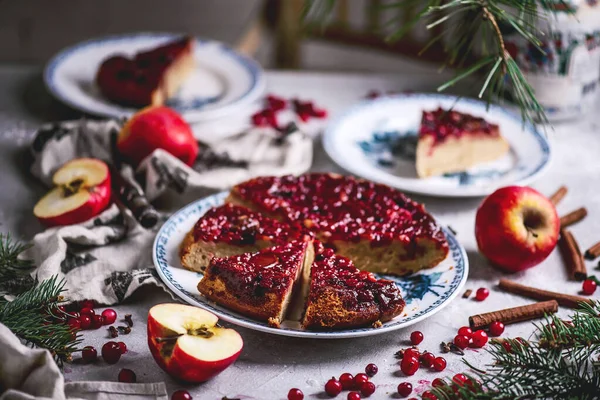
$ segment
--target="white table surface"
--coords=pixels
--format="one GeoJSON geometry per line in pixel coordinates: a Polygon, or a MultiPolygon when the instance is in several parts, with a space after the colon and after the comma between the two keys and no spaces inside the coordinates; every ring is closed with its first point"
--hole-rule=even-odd
{"type": "MultiPolygon", "coordinates": [[[[459,297],[440,313],[408,329],[366,338],[339,340],[312,340],[280,337],[237,327],[246,344],[238,361],[216,378],[202,385],[184,385],[173,380],[155,364],[147,348],[145,323],[148,309],[154,304],[170,301],[169,296],[155,288],[144,288],[124,304],[114,307],[120,315],[131,312],[135,324],[132,334],[118,338],[125,341],[130,350],[117,365],[110,366],[101,362],[91,365],[70,364],[65,370],[66,380],[116,380],[120,368],[131,368],[136,372],[139,382],[165,381],[169,393],[184,387],[197,399],[219,399],[223,397],[247,399],[284,399],[291,387],[301,388],[307,399],[329,398],[323,393],[323,384],[330,378],[347,371],[355,374],[364,370],[365,365],[372,362],[378,364],[379,372],[373,379],[378,388],[372,399],[396,398],[395,391],[399,382],[410,381],[419,393],[435,378],[466,371],[459,355],[445,354],[448,366],[444,373],[435,373],[422,369],[411,378],[404,377],[394,356],[395,351],[406,346],[411,331],[420,329],[426,337],[420,348],[439,354],[440,341],[451,341],[460,326],[468,325],[468,315],[530,303],[530,300],[500,292],[493,287],[504,274],[492,268],[477,251],[473,232],[475,211],[481,199],[446,199],[412,196],[423,203],[442,223],[450,225],[458,232],[458,238],[467,251],[471,268],[466,288],[488,287],[491,291],[489,298],[481,303],[459,297]]],[[[31,213],[34,203],[45,190],[27,174],[25,155],[32,134],[22,135],[22,129],[34,129],[40,122],[77,117],[78,113],[55,102],[43,91],[40,68],[21,66],[0,66],[0,205],[0,229],[28,238],[41,229],[31,213]]],[[[575,121],[558,125],[549,133],[555,152],[553,163],[546,175],[532,186],[548,195],[562,184],[569,186],[569,193],[558,208],[560,215],[582,206],[588,207],[589,217],[571,229],[584,249],[600,239],[600,137],[598,130],[600,112],[575,121]]],[[[430,91],[445,78],[435,75],[392,75],[382,76],[329,73],[267,72],[269,91],[280,95],[314,99],[334,116],[357,101],[372,89],[430,91]]],[[[559,255],[556,250],[542,265],[509,277],[520,282],[576,295],[582,284],[568,281],[559,255]]],[[[341,172],[323,152],[321,144],[316,142],[313,170],[341,172]]],[[[84,332],[84,345],[92,345],[99,349],[108,339],[106,330],[84,332]]],[[[508,326],[504,335],[531,337],[532,323],[527,322],[508,326]]],[[[467,350],[464,358],[481,368],[489,359],[484,351],[467,350]]],[[[560,309],[560,315],[568,315],[570,310],[560,309]]],[[[591,272],[595,264],[589,263],[588,267],[591,272]]],[[[345,393],[336,398],[345,399],[345,393]]]]}

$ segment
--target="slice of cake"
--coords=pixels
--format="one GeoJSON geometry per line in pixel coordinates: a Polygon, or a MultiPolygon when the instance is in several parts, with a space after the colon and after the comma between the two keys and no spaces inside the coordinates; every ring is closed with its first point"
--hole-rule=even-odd
{"type": "Polygon", "coordinates": [[[371,273],[358,270],[349,259],[335,254],[332,249],[327,249],[317,244],[315,259],[310,270],[305,312],[302,324],[305,329],[338,329],[370,325],[376,327],[400,314],[404,307],[405,303],[396,284],[388,280],[376,279],[371,273]]]}
{"type": "Polygon", "coordinates": [[[416,168],[418,176],[422,178],[464,171],[479,164],[496,160],[504,156],[509,150],[509,143],[501,136],[498,125],[489,123],[482,118],[450,110],[439,108],[437,110],[423,112],[416,153],[416,168]]]}
{"type": "Polygon", "coordinates": [[[235,186],[226,201],[249,208],[286,223],[303,225],[315,234],[318,239],[335,249],[338,254],[349,258],[362,270],[387,274],[404,275],[426,268],[432,268],[447,257],[448,245],[443,231],[423,205],[413,201],[402,193],[387,186],[340,175],[315,173],[300,176],[268,177],[259,177],[235,186]]]}
{"type": "Polygon", "coordinates": [[[313,261],[314,255],[312,241],[295,241],[287,244],[262,250],[257,253],[246,253],[225,258],[213,258],[207,268],[204,276],[198,285],[198,290],[209,299],[221,305],[247,316],[260,320],[267,321],[272,327],[278,327],[284,319],[291,300],[295,282],[299,282],[303,269],[308,268],[313,261]]]}
{"type": "Polygon", "coordinates": [[[255,252],[271,246],[284,244],[294,240],[306,240],[310,237],[303,228],[293,228],[288,225],[245,208],[229,204],[218,207],[211,209],[198,220],[191,231],[187,234],[180,248],[181,263],[185,268],[199,272],[204,270],[213,257],[225,257],[250,252],[255,252]]]}
{"type": "Polygon", "coordinates": [[[162,105],[176,93],[195,68],[194,51],[195,40],[190,37],[184,37],[149,50],[138,53],[132,59],[119,54],[107,59],[102,63],[97,73],[96,82],[101,92],[108,100],[124,106],[139,107],[150,105],[162,105]]]}

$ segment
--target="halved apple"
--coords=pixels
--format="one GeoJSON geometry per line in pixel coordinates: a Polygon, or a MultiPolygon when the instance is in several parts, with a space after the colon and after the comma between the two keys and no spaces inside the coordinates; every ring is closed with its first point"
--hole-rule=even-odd
{"type": "Polygon", "coordinates": [[[88,158],[80,158],[69,161],[56,171],[53,176],[53,182],[56,187],[39,200],[33,210],[35,216],[44,224],[48,226],[69,225],[83,222],[99,214],[109,205],[111,197],[111,182],[109,169],[106,163],[96,159],[88,158]]]}
{"type": "Polygon", "coordinates": [[[155,360],[161,368],[174,378],[184,381],[197,383],[206,381],[220,373],[235,361],[240,354],[243,347],[243,341],[240,335],[234,330],[221,327],[217,324],[218,318],[213,314],[200,308],[174,303],[167,303],[154,306],[149,310],[147,327],[148,339],[148,345],[155,360]]]}

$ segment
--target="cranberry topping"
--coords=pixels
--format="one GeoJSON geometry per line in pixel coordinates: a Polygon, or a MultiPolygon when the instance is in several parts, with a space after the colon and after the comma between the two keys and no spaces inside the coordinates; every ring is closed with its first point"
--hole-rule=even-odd
{"type": "Polygon", "coordinates": [[[495,136],[499,135],[498,125],[492,124],[481,118],[451,110],[444,110],[441,107],[434,111],[423,111],[422,120],[419,135],[420,137],[427,136],[432,136],[434,139],[434,143],[439,143],[444,141],[450,137],[459,137],[466,134],[474,135],[479,134],[495,136]]]}

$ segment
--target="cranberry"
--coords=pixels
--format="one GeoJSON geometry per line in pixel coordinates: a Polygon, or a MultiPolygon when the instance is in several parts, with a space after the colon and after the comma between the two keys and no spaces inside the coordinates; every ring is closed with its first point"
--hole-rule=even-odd
{"type": "Polygon", "coordinates": [[[587,295],[591,295],[595,292],[597,287],[597,283],[592,279],[587,279],[583,282],[582,286],[582,290],[583,294],[587,295]]]}
{"type": "Polygon", "coordinates": [[[304,399],[304,395],[302,391],[301,390],[296,388],[293,388],[289,390],[287,398],[289,399],[287,400],[302,400],[304,399]]]}
{"type": "Polygon", "coordinates": [[[456,335],[454,339],[454,344],[461,349],[464,349],[469,346],[470,340],[470,338],[466,336],[462,335],[458,334],[460,335],[456,335]]]}
{"type": "Polygon", "coordinates": [[[442,387],[446,385],[445,381],[444,380],[440,378],[433,379],[432,386],[437,388],[438,387],[442,387]]]}
{"type": "Polygon", "coordinates": [[[94,315],[92,316],[91,329],[98,329],[103,326],[104,321],[104,317],[103,319],[102,315],[94,315]]]}
{"type": "Polygon", "coordinates": [[[278,111],[286,108],[287,104],[286,100],[280,97],[279,97],[272,95],[268,95],[266,99],[268,107],[274,110],[274,111],[278,111]]]}
{"type": "Polygon", "coordinates": [[[360,391],[363,396],[368,397],[374,393],[376,389],[375,384],[372,382],[368,381],[363,383],[360,386],[360,391]]]}
{"type": "Polygon", "coordinates": [[[118,342],[119,349],[121,353],[121,354],[125,354],[128,351],[127,346],[124,342],[118,342]]]}
{"type": "Polygon", "coordinates": [[[84,300],[80,302],[79,301],[79,306],[80,310],[81,310],[85,308],[93,309],[95,305],[94,301],[92,300],[84,300]]]}
{"type": "Polygon", "coordinates": [[[512,347],[510,342],[508,341],[503,341],[502,344],[503,347],[507,353],[512,353],[512,347]]]}
{"type": "Polygon", "coordinates": [[[342,385],[339,381],[332,377],[325,385],[325,391],[329,396],[334,397],[341,393],[342,389],[342,385]]]}
{"type": "Polygon", "coordinates": [[[92,323],[91,317],[88,315],[81,315],[79,319],[80,323],[80,328],[83,329],[88,329],[91,327],[92,323]]]}
{"type": "Polygon", "coordinates": [[[499,336],[504,332],[505,328],[504,324],[503,323],[499,321],[494,321],[496,322],[491,323],[489,327],[489,332],[491,336],[499,336]]]}
{"type": "Polygon", "coordinates": [[[371,363],[365,367],[365,373],[370,377],[372,377],[377,374],[378,370],[378,368],[375,364],[371,363]]]}
{"type": "Polygon", "coordinates": [[[354,387],[356,388],[360,388],[361,384],[365,382],[369,381],[369,377],[366,374],[362,373],[358,373],[354,378],[354,387]]]}
{"type": "Polygon", "coordinates": [[[461,373],[454,375],[452,379],[454,382],[460,386],[463,386],[467,381],[468,383],[469,379],[468,377],[461,373]]]}
{"type": "Polygon", "coordinates": [[[252,122],[254,126],[263,127],[269,126],[269,122],[265,115],[264,115],[262,111],[252,115],[252,122]]]}
{"type": "Polygon", "coordinates": [[[193,400],[193,397],[185,390],[178,390],[171,395],[171,400],[193,400]]]}
{"type": "Polygon", "coordinates": [[[414,348],[410,348],[405,350],[404,351],[403,357],[412,357],[419,358],[420,356],[420,354],[418,350],[414,348]]]}
{"type": "Polygon", "coordinates": [[[413,357],[409,357],[405,355],[401,362],[401,369],[403,373],[409,376],[411,376],[415,374],[419,368],[419,362],[417,358],[413,357]]]}
{"type": "Polygon", "coordinates": [[[349,392],[347,396],[347,400],[361,400],[361,398],[360,393],[352,391],[354,392],[349,392]]]}
{"type": "Polygon", "coordinates": [[[486,288],[479,288],[476,292],[475,299],[478,301],[484,301],[489,295],[489,290],[486,288]]]}
{"type": "Polygon", "coordinates": [[[91,316],[95,315],[95,312],[93,308],[85,307],[80,310],[80,314],[83,315],[87,315],[91,317],[91,316]]]}
{"type": "Polygon", "coordinates": [[[102,350],[102,356],[108,364],[114,364],[118,362],[121,356],[121,351],[119,345],[113,341],[109,341],[103,345],[102,350]]]}
{"type": "Polygon", "coordinates": [[[339,380],[344,390],[349,390],[353,388],[354,384],[354,378],[352,374],[348,373],[344,373],[340,376],[339,380]]]}
{"type": "Polygon", "coordinates": [[[319,119],[321,119],[326,118],[328,114],[326,109],[313,108],[313,116],[319,119]]]}
{"type": "Polygon", "coordinates": [[[129,383],[136,383],[136,375],[132,370],[128,369],[122,369],[119,373],[118,377],[118,381],[120,382],[129,383]]]}
{"type": "Polygon", "coordinates": [[[105,309],[101,314],[104,319],[104,325],[110,325],[114,323],[116,321],[117,317],[117,313],[112,309],[105,309]]]}
{"type": "Polygon", "coordinates": [[[437,397],[431,392],[427,390],[428,391],[424,391],[421,395],[421,398],[424,400],[437,400],[437,397]]]}
{"type": "Polygon", "coordinates": [[[424,338],[424,335],[419,331],[414,331],[416,332],[412,332],[410,338],[411,343],[416,346],[422,342],[424,338]]]}
{"type": "Polygon", "coordinates": [[[428,368],[432,366],[435,358],[435,355],[429,352],[424,352],[420,357],[420,361],[424,367],[428,368]]]}
{"type": "Polygon", "coordinates": [[[472,343],[473,347],[480,348],[481,348],[486,344],[488,340],[488,336],[486,332],[482,330],[478,330],[473,333],[472,339],[472,343]]]}
{"type": "Polygon", "coordinates": [[[403,382],[398,385],[397,389],[398,393],[401,397],[408,397],[412,392],[413,388],[411,383],[407,382],[403,382]]]}
{"type": "Polygon", "coordinates": [[[433,364],[433,368],[437,371],[443,371],[446,367],[446,360],[442,357],[438,357],[434,360],[433,364]]]}
{"type": "Polygon", "coordinates": [[[75,318],[70,318],[66,321],[69,326],[71,330],[80,330],[81,328],[81,323],[79,319],[75,318]]]}
{"type": "Polygon", "coordinates": [[[95,361],[97,358],[97,350],[92,346],[87,346],[82,349],[82,357],[83,361],[87,363],[95,361]]]}
{"type": "Polygon", "coordinates": [[[458,335],[466,336],[469,338],[471,337],[473,332],[472,331],[470,327],[464,326],[458,329],[458,335]]]}

